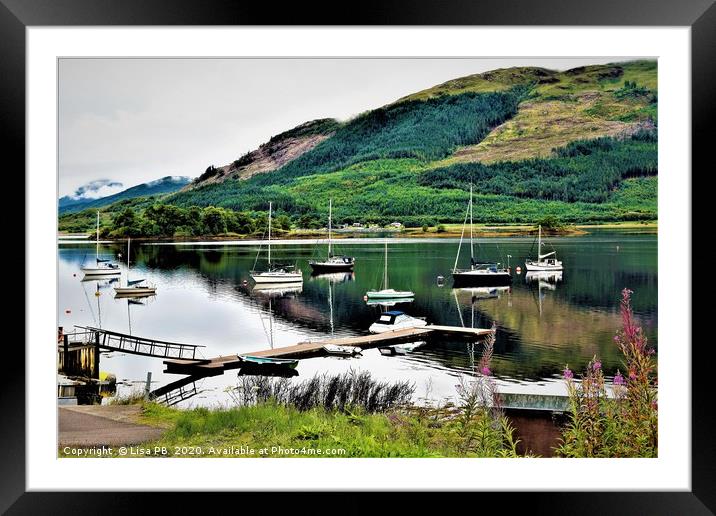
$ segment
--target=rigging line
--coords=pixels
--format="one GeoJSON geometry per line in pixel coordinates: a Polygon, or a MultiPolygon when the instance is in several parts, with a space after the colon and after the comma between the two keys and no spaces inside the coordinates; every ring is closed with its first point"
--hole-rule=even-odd
{"type": "Polygon", "coordinates": [[[88,297],[84,282],[82,282],[82,286],[85,296],[88,305],[93,319],[93,323],[97,326],[97,320],[94,313],[93,309],[88,297]]]}
{"type": "Polygon", "coordinates": [[[453,292],[456,305],[458,312],[458,313],[462,327],[466,327],[465,326],[462,313],[457,296],[457,290],[453,288],[453,292]]]}
{"type": "MultiPolygon", "coordinates": [[[[269,334],[266,329],[263,318],[262,311],[259,311],[259,316],[265,336],[270,340],[270,338],[269,334]]],[[[269,317],[271,317],[271,314],[269,314],[269,317]]],[[[269,298],[269,303],[270,301],[270,296],[269,298]]]]}
{"type": "Polygon", "coordinates": [[[252,270],[256,270],[256,265],[258,261],[260,254],[265,235],[266,235],[266,230],[265,228],[261,238],[259,245],[259,248],[257,252],[255,260],[253,265],[252,270]]]}
{"type": "Polygon", "coordinates": [[[457,269],[457,264],[459,259],[461,248],[463,242],[465,231],[466,224],[469,212],[469,205],[466,211],[466,212],[464,221],[460,240],[458,250],[456,257],[455,262],[453,269],[453,274],[457,269]]]}

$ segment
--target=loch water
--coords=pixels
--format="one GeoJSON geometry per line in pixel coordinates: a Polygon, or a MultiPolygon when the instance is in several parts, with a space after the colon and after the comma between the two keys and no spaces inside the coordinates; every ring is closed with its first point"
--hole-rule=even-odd
{"type": "MultiPolygon", "coordinates": [[[[423,317],[433,324],[487,328],[495,323],[497,332],[491,371],[502,385],[549,387],[562,384],[562,371],[566,365],[578,373],[594,355],[598,356],[608,377],[624,367],[613,338],[620,325],[619,305],[621,289],[631,288],[634,313],[652,345],[657,346],[657,235],[652,233],[596,230],[582,236],[546,238],[566,267],[560,278],[541,278],[526,274],[523,261],[537,252],[533,237],[506,237],[481,239],[474,251],[480,261],[498,261],[513,268],[513,285],[507,289],[453,289],[451,275],[460,239],[389,239],[388,256],[389,287],[415,291],[414,301],[389,307],[367,304],[363,297],[368,290],[381,288],[384,266],[383,238],[357,238],[334,240],[335,252],[356,257],[355,272],[313,276],[307,261],[325,256],[326,244],[308,240],[272,244],[272,259],[276,262],[297,264],[305,276],[302,286],[265,292],[254,289],[249,270],[266,268],[266,245],[251,241],[152,243],[132,242],[131,279],[144,278],[157,286],[157,295],[136,302],[114,297],[114,287],[127,278],[82,280],[81,264],[95,260],[94,242],[61,242],[58,252],[58,325],[71,332],[73,325],[88,325],[154,339],[204,345],[200,352],[205,357],[243,353],[328,337],[363,335],[383,311],[392,309],[423,317]],[[522,274],[515,274],[515,266],[522,266],[522,274]]],[[[380,380],[408,380],[415,383],[417,396],[439,401],[453,397],[460,376],[472,374],[481,347],[441,338],[404,356],[383,356],[374,348],[355,358],[322,357],[299,361],[297,382],[317,374],[367,370],[380,380]]],[[[147,373],[152,371],[152,390],[182,378],[164,373],[161,359],[111,352],[102,354],[99,368],[117,376],[120,394],[143,388],[147,373]]],[[[229,371],[223,375],[201,379],[191,386],[194,390],[179,406],[209,406],[232,403],[226,389],[237,385],[237,371],[229,371]]],[[[101,244],[100,253],[126,266],[126,243],[101,244]]],[[[463,244],[459,265],[469,264],[469,245],[463,244]]]]}

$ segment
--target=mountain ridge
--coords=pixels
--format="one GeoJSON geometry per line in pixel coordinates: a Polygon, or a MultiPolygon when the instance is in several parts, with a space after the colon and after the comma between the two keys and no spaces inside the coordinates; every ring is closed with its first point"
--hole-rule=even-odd
{"type": "Polygon", "coordinates": [[[115,194],[94,199],[91,198],[78,200],[74,199],[70,196],[61,197],[58,201],[58,210],[60,214],[80,212],[87,209],[104,207],[125,199],[172,193],[183,187],[191,181],[191,178],[184,176],[166,176],[159,179],[133,186],[123,190],[115,194]]]}

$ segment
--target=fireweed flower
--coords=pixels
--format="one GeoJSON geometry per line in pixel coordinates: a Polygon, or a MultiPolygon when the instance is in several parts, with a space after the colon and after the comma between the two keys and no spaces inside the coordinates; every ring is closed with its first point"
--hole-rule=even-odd
{"type": "Polygon", "coordinates": [[[491,373],[490,369],[488,367],[484,367],[481,369],[481,373],[486,376],[490,375],[491,373]]]}
{"type": "Polygon", "coordinates": [[[619,371],[618,371],[614,377],[613,381],[614,385],[621,386],[625,384],[625,382],[624,378],[619,371]]]}
{"type": "Polygon", "coordinates": [[[595,361],[592,366],[592,367],[594,371],[599,371],[597,370],[601,369],[601,362],[599,361],[595,361]]]}
{"type": "Polygon", "coordinates": [[[573,379],[573,373],[569,368],[565,368],[563,372],[563,375],[566,380],[570,380],[573,379]]]}

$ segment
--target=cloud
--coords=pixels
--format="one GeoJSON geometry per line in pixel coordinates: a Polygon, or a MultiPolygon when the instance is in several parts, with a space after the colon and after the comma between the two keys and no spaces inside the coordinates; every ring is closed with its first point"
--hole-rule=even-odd
{"type": "Polygon", "coordinates": [[[159,184],[163,182],[167,183],[171,182],[177,184],[185,184],[191,181],[192,178],[187,176],[165,176],[165,177],[151,181],[145,183],[145,185],[151,187],[159,184]]]}
{"type": "Polygon", "coordinates": [[[94,199],[105,197],[122,191],[124,188],[122,183],[117,181],[106,179],[98,179],[85,184],[76,189],[74,193],[70,197],[75,200],[94,199]]]}

